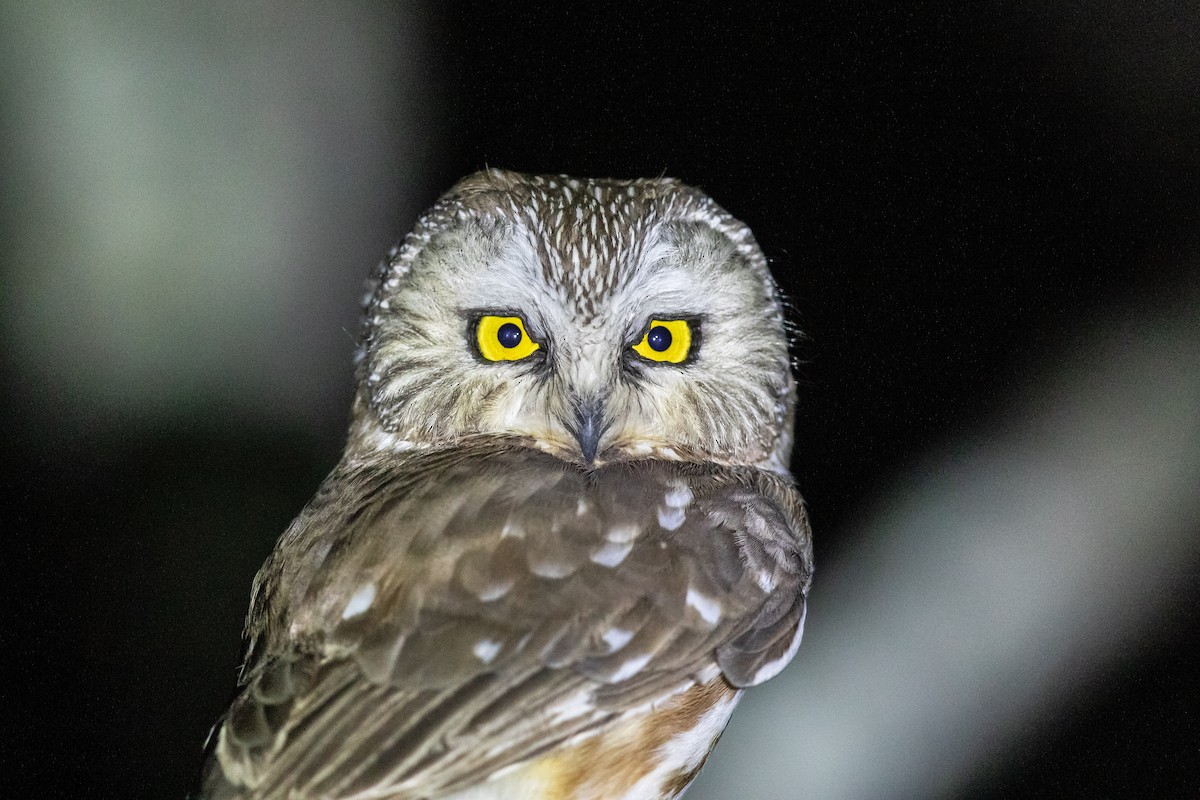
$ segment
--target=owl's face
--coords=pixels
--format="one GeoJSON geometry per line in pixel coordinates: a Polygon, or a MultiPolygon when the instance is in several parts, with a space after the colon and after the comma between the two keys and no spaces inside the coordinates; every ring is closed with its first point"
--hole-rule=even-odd
{"type": "Polygon", "coordinates": [[[456,444],[475,436],[507,437],[583,464],[649,456],[786,467],[793,387],[778,295],[750,233],[702,194],[672,181],[580,181],[489,171],[464,180],[435,206],[382,270],[369,306],[354,445],[377,448],[456,444]]]}

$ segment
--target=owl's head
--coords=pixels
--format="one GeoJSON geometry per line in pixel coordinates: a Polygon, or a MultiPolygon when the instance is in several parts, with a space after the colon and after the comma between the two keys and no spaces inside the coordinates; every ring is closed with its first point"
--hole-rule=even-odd
{"type": "Polygon", "coordinates": [[[441,198],[380,267],[368,300],[359,369],[359,389],[349,448],[352,453],[464,444],[479,437],[535,447],[580,464],[650,457],[756,465],[783,471],[790,454],[794,388],[779,295],[750,231],[701,192],[670,179],[620,181],[525,175],[493,169],[467,177],[441,198]]]}

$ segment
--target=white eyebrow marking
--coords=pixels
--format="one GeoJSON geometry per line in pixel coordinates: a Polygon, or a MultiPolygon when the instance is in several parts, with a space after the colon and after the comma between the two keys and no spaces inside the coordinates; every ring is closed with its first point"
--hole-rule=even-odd
{"type": "Polygon", "coordinates": [[[346,605],[341,616],[343,620],[349,619],[362,614],[371,606],[375,597],[376,591],[375,587],[373,583],[368,583],[357,591],[350,599],[346,605]]]}

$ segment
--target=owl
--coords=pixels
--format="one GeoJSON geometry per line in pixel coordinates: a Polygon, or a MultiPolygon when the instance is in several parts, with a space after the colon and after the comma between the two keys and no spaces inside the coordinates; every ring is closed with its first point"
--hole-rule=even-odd
{"type": "Polygon", "coordinates": [[[772,678],[793,658],[800,641],[812,571],[811,536],[804,509],[788,471],[795,392],[779,295],[750,231],[703,193],[673,180],[587,180],[492,170],[466,177],[436,203],[373,275],[367,299],[348,443],[339,463],[279,541],[254,581],[238,695],[211,734],[199,797],[349,800],[652,800],[681,796],[721,734],[743,690],[772,678]]]}

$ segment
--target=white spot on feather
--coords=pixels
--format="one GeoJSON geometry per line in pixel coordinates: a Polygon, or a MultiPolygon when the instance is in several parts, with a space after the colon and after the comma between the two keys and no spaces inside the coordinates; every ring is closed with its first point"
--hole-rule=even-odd
{"type": "Polygon", "coordinates": [[[500,582],[489,584],[485,586],[477,592],[476,596],[483,602],[492,602],[504,596],[510,590],[514,583],[512,580],[505,582],[500,582]]]}
{"type": "Polygon", "coordinates": [[[686,514],[685,509],[667,506],[659,509],[657,515],[659,524],[664,530],[673,531],[679,528],[684,522],[686,518],[686,514]]]}
{"type": "Polygon", "coordinates": [[[621,665],[611,677],[610,681],[613,683],[619,683],[632,677],[648,664],[651,659],[651,653],[630,658],[621,665]]]}
{"type": "Polygon", "coordinates": [[[546,713],[551,724],[557,725],[565,721],[577,718],[589,713],[596,708],[590,691],[581,689],[547,708],[546,713]]]}
{"type": "Polygon", "coordinates": [[[615,627],[607,630],[602,636],[603,641],[608,645],[610,653],[615,652],[627,645],[634,635],[634,631],[615,627]]]}
{"type": "Polygon", "coordinates": [[[610,542],[616,542],[620,543],[631,542],[639,535],[640,531],[639,526],[632,524],[616,525],[612,526],[606,531],[605,538],[610,542]]]}
{"type": "Polygon", "coordinates": [[[690,489],[686,484],[679,482],[674,485],[664,496],[664,503],[669,507],[683,509],[687,507],[691,502],[693,498],[693,494],[690,489]]]}
{"type": "Polygon", "coordinates": [[[686,595],[686,603],[697,611],[701,618],[710,625],[714,625],[720,620],[722,607],[719,601],[707,596],[690,586],[686,595]]]}
{"type": "Polygon", "coordinates": [[[757,572],[755,576],[755,581],[762,591],[769,593],[776,587],[776,582],[773,573],[765,568],[757,572]]]}
{"type": "Polygon", "coordinates": [[[530,571],[535,575],[549,579],[558,580],[567,577],[575,572],[576,567],[569,563],[545,560],[543,561],[534,561],[529,564],[530,571]]]}
{"type": "Polygon", "coordinates": [[[608,542],[590,556],[592,562],[611,568],[620,564],[632,549],[633,542],[608,542]]]}
{"type": "Polygon", "coordinates": [[[479,660],[485,664],[490,664],[498,654],[501,648],[501,643],[490,639],[482,639],[475,644],[472,652],[479,660]]]}
{"type": "Polygon", "coordinates": [[[350,599],[347,603],[341,615],[343,620],[346,620],[360,615],[370,608],[375,597],[376,589],[373,583],[368,583],[359,589],[350,599]]]}

